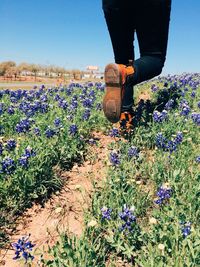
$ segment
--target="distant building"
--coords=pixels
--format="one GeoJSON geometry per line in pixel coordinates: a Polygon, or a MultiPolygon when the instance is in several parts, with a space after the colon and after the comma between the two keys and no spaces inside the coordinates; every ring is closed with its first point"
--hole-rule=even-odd
{"type": "Polygon", "coordinates": [[[92,73],[94,73],[98,71],[99,71],[99,67],[97,66],[87,66],[86,70],[92,73]]]}

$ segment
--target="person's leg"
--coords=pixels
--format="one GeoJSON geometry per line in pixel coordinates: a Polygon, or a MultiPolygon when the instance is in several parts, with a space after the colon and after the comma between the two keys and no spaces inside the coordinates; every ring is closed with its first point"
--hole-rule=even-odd
{"type": "MultiPolygon", "coordinates": [[[[134,61],[134,44],[133,46],[135,28],[134,23],[134,17],[133,13],[135,9],[132,8],[138,0],[121,1],[123,0],[103,0],[103,9],[107,25],[111,40],[115,59],[115,63],[119,64],[128,65],[130,60],[134,61]]],[[[121,107],[121,112],[128,111],[132,110],[133,102],[133,85],[130,83],[126,83],[124,87],[122,100],[121,107]]]]}
{"type": "Polygon", "coordinates": [[[166,54],[167,47],[168,35],[170,16],[171,4],[171,0],[140,0],[139,11],[136,15],[136,31],[138,39],[141,57],[134,62],[134,66],[135,72],[133,78],[133,84],[137,84],[141,82],[152,78],[160,74],[164,65],[166,54]]]}
{"type": "Polygon", "coordinates": [[[133,14],[131,15],[130,8],[126,1],[118,0],[103,0],[103,9],[106,22],[111,40],[115,59],[115,63],[120,64],[124,64],[124,65],[128,64],[129,60],[134,60],[134,49],[133,45],[134,35],[134,24],[132,19],[130,16],[133,16],[133,14]]]}
{"type": "MultiPolygon", "coordinates": [[[[135,30],[133,18],[133,12],[131,12],[132,0],[130,0],[125,3],[121,0],[103,0],[103,9],[105,17],[113,48],[114,55],[116,64],[108,64],[105,69],[105,73],[106,93],[104,97],[103,104],[103,108],[106,118],[112,122],[116,122],[119,120],[121,112],[126,111],[123,109],[131,109],[133,104],[133,84],[124,84],[125,79],[123,79],[128,71],[125,67],[129,62],[129,60],[134,60],[134,49],[133,45],[134,35],[135,30]],[[127,90],[129,95],[127,97],[127,90]]],[[[133,74],[133,68],[131,65],[131,71],[133,74]]]]}

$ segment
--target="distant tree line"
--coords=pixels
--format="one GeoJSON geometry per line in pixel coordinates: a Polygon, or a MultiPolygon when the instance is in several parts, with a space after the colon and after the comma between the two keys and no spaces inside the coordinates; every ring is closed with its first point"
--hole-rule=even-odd
{"type": "Polygon", "coordinates": [[[67,78],[80,79],[82,75],[87,72],[76,69],[68,70],[62,67],[57,66],[53,65],[49,65],[31,64],[24,62],[17,65],[14,61],[6,61],[0,63],[0,76],[2,76],[6,79],[7,78],[12,79],[14,78],[15,80],[20,77],[23,76],[34,76],[36,81],[37,76],[38,77],[42,77],[53,78],[51,77],[58,78],[67,78]]]}

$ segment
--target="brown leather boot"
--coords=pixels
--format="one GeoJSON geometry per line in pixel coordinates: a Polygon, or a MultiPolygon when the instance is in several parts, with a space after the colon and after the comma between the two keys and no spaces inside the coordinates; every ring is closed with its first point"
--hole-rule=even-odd
{"type": "Polygon", "coordinates": [[[119,121],[120,127],[120,131],[121,133],[126,132],[128,133],[129,132],[133,130],[133,112],[122,112],[120,116],[120,123],[119,121]]]}
{"type": "Polygon", "coordinates": [[[120,120],[122,101],[126,80],[128,75],[132,75],[134,74],[134,70],[133,66],[127,66],[122,64],[118,64],[112,63],[110,64],[106,65],[104,74],[106,87],[106,92],[103,101],[103,110],[106,117],[110,122],[115,123],[119,121],[120,120]]]}

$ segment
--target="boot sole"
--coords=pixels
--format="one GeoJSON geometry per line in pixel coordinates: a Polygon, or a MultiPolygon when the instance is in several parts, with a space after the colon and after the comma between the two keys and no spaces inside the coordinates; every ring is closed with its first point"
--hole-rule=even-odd
{"type": "Polygon", "coordinates": [[[108,64],[105,69],[104,75],[106,87],[106,92],[103,101],[103,110],[106,117],[110,122],[115,123],[119,121],[120,119],[121,112],[122,98],[122,76],[118,65],[116,64],[108,64]]]}

